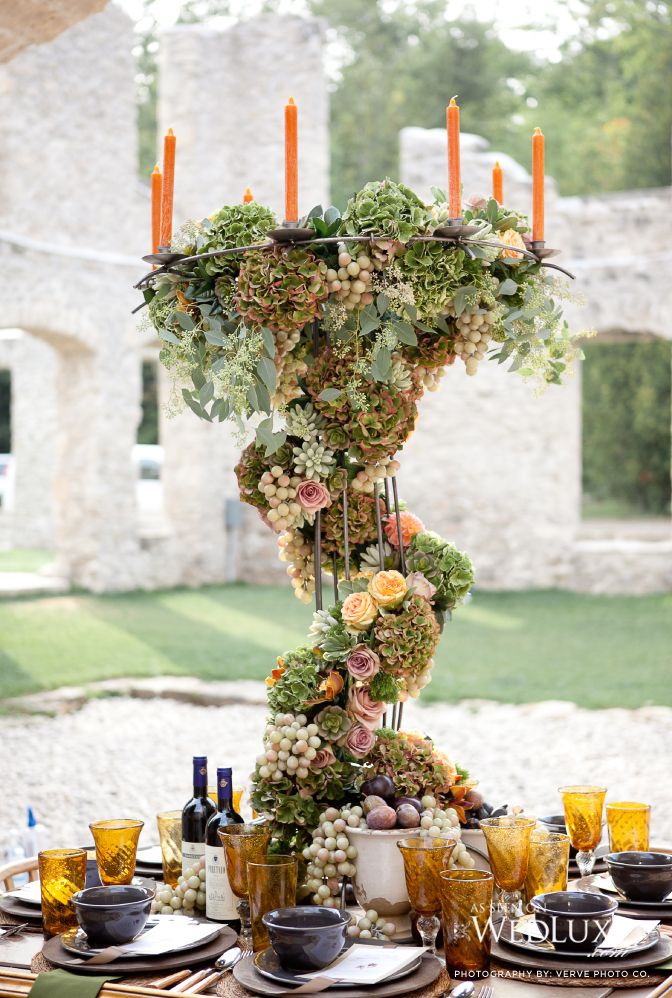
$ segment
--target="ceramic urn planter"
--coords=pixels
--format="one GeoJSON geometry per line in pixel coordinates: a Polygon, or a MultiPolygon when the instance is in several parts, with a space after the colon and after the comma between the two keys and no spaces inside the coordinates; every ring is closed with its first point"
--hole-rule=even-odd
{"type": "Polygon", "coordinates": [[[407,914],[411,909],[405,882],[403,859],[396,843],[401,839],[418,834],[416,829],[373,830],[366,828],[348,828],[348,838],[358,851],[353,887],[358,904],[365,910],[372,908],[382,915],[391,916],[402,916],[407,914]]]}

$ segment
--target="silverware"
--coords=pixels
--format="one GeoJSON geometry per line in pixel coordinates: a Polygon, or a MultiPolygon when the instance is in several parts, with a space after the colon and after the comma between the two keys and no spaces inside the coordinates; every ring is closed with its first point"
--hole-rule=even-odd
{"type": "Polygon", "coordinates": [[[5,938],[18,934],[24,931],[29,928],[29,923],[22,923],[17,925],[5,927],[3,925],[3,931],[2,935],[5,938]]]}
{"type": "Polygon", "coordinates": [[[493,987],[490,985],[485,985],[481,987],[477,998],[492,998],[493,994],[493,987]]]}
{"type": "Polygon", "coordinates": [[[236,964],[244,955],[243,951],[238,946],[234,946],[221,955],[215,962],[214,967],[216,971],[224,971],[232,969],[236,964]]]}
{"type": "Polygon", "coordinates": [[[463,982],[459,984],[449,993],[451,998],[469,998],[473,995],[475,988],[473,982],[467,981],[469,982],[463,982]]]}

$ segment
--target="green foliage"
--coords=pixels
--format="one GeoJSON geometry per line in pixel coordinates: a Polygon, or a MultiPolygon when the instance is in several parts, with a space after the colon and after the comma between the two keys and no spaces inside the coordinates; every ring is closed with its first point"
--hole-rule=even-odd
{"type": "Polygon", "coordinates": [[[438,589],[433,597],[433,604],[437,610],[449,610],[461,603],[473,584],[474,580],[473,566],[468,556],[457,550],[454,546],[432,531],[423,531],[412,538],[406,557],[406,566],[409,572],[420,572],[438,589]]]}
{"type": "Polygon", "coordinates": [[[299,648],[282,656],[281,663],[286,671],[268,690],[268,702],[272,713],[285,712],[298,713],[304,709],[305,703],[315,697],[319,683],[319,663],[310,648],[299,648]]]}
{"type": "Polygon", "coordinates": [[[373,678],[369,685],[369,690],[372,700],[391,704],[397,702],[399,698],[399,688],[397,682],[394,677],[384,672],[378,672],[373,678]]]}
{"type": "Polygon", "coordinates": [[[397,184],[387,178],[382,181],[372,181],[367,183],[348,201],[342,220],[342,231],[352,235],[374,232],[388,238],[405,242],[426,227],[428,215],[425,205],[415,193],[403,184],[397,184]]]}
{"type": "Polygon", "coordinates": [[[623,504],[630,515],[668,515],[670,511],[670,455],[672,446],[670,425],[672,348],[669,342],[658,340],[632,340],[625,342],[594,341],[586,345],[586,361],[583,368],[583,493],[597,504],[616,500],[623,504]]]}

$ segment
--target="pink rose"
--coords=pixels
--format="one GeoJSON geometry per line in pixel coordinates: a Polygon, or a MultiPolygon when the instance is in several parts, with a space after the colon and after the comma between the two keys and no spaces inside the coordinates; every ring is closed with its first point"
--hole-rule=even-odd
{"type": "Polygon", "coordinates": [[[324,768],[332,764],[335,760],[335,754],[329,746],[318,750],[314,758],[311,763],[311,768],[320,769],[324,768]]]}
{"type": "Polygon", "coordinates": [[[347,734],[343,742],[344,748],[357,758],[362,758],[369,754],[373,747],[376,741],[376,737],[372,731],[360,724],[355,724],[347,734]]]}
{"type": "Polygon", "coordinates": [[[408,588],[413,590],[414,594],[421,596],[430,601],[436,592],[436,587],[425,577],[423,573],[418,571],[409,574],[406,578],[406,584],[408,588]]]}
{"type": "Polygon", "coordinates": [[[376,653],[363,644],[358,644],[352,650],[347,660],[347,667],[349,672],[355,679],[362,680],[370,679],[379,671],[380,665],[380,659],[376,653]]]}
{"type": "Polygon", "coordinates": [[[309,480],[304,480],[296,487],[296,500],[305,512],[313,513],[326,507],[331,503],[330,493],[324,484],[320,482],[309,480]]]}
{"type": "Polygon", "coordinates": [[[372,698],[367,686],[352,686],[349,692],[347,707],[348,713],[354,720],[372,731],[379,726],[380,719],[385,710],[385,704],[372,698]]]}

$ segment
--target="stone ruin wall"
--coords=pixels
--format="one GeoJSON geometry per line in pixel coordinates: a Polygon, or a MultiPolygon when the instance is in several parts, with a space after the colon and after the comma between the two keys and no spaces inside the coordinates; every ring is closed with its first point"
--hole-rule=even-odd
{"type": "MultiPolygon", "coordinates": [[[[237,495],[232,468],[240,448],[227,427],[202,424],[190,412],[162,422],[164,510],[150,522],[137,520],[130,452],[139,416],[139,367],[142,356],[157,356],[155,338],[138,333],[130,284],[142,273],[136,261],[146,248],[150,198],[135,178],[132,36],[130,21],[110,6],[43,46],[30,48],[0,70],[5,133],[11,138],[0,151],[0,252],[3,258],[4,324],[31,330],[23,345],[10,344],[19,395],[14,412],[23,515],[13,523],[14,544],[47,535],[53,521],[62,571],[77,583],[99,591],[213,582],[227,578],[226,499],[237,495]],[[49,144],[52,167],[46,175],[38,152],[49,144]],[[44,276],[38,301],[33,286],[36,265],[44,276]],[[25,474],[46,453],[39,477],[25,474]],[[75,196],[71,181],[73,161],[81,179],[75,196]]],[[[539,398],[518,378],[487,362],[469,379],[458,363],[448,372],[438,393],[423,397],[418,428],[402,453],[401,492],[430,527],[447,535],[474,556],[480,585],[497,588],[563,586],[591,591],[640,592],[672,589],[671,538],[589,538],[580,520],[580,374],[539,398]]],[[[172,125],[178,136],[175,218],[202,217],[222,203],[239,200],[246,185],[281,214],[283,179],[282,105],[291,92],[300,108],[302,205],[327,202],[328,104],[322,65],[324,27],[317,21],[263,16],[222,32],[191,25],[166,32],[161,42],[160,132],[172,125]]],[[[573,321],[606,332],[621,329],[670,337],[669,238],[670,190],[563,199],[549,186],[547,234],[576,276],[589,305],[573,321]]],[[[445,134],[440,130],[406,129],[401,134],[401,178],[422,193],[445,180],[445,134]]],[[[277,560],[275,539],[248,506],[243,508],[237,560],[238,576],[247,581],[280,581],[285,569],[277,560]]],[[[481,138],[466,135],[463,144],[465,193],[487,191],[494,154],[481,138]]],[[[524,209],[530,204],[530,177],[521,165],[497,153],[505,169],[507,201],[524,209]]],[[[6,364],[10,346],[0,340],[0,364],[6,364]]]]}

